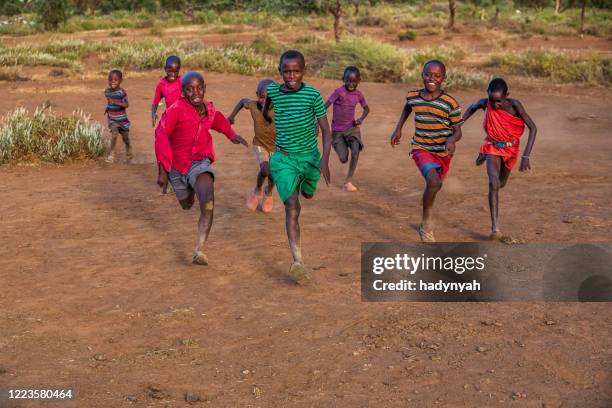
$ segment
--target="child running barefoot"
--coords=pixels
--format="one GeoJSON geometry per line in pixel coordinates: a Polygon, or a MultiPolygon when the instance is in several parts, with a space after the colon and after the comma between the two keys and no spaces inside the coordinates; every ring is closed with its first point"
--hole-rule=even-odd
{"type": "Polygon", "coordinates": [[[164,99],[166,109],[173,105],[181,96],[181,78],[180,74],[181,62],[179,57],[172,55],[166,59],[164,68],[166,75],[159,80],[156,86],[155,93],[151,108],[152,126],[155,127],[158,117],[157,112],[158,106],[162,98],[164,99]]]}
{"type": "Polygon", "coordinates": [[[394,147],[399,144],[401,136],[401,129],[411,112],[415,112],[415,134],[412,140],[412,149],[410,153],[426,182],[422,200],[423,210],[421,223],[418,228],[420,239],[424,242],[435,242],[433,231],[432,215],[435,198],[442,186],[442,181],[448,172],[453,154],[455,150],[455,143],[462,138],[461,127],[462,123],[460,106],[456,100],[441,89],[442,84],[445,78],[446,69],[443,63],[437,60],[430,60],[424,66],[421,75],[425,88],[409,92],[407,96],[405,105],[395,129],[391,136],[391,146],[394,147]]]}
{"type": "Polygon", "coordinates": [[[187,72],[182,79],[181,86],[184,96],[164,112],[156,129],[155,150],[158,163],[158,185],[163,188],[170,182],[173,187],[180,205],[183,209],[188,210],[193,206],[196,195],[200,206],[200,216],[198,224],[198,237],[193,260],[193,264],[208,265],[208,259],[203,250],[212,225],[214,206],[214,176],[212,167],[215,157],[210,129],[223,133],[233,144],[242,144],[248,147],[248,143],[239,135],[235,133],[228,121],[212,102],[204,100],[206,86],[202,75],[196,72],[187,72]]]}
{"type": "Polygon", "coordinates": [[[529,128],[529,137],[522,156],[519,172],[530,170],[530,164],[529,157],[534,144],[537,132],[536,125],[527,113],[519,100],[508,98],[508,87],[505,81],[499,77],[490,82],[487,90],[488,96],[477,101],[466,110],[463,116],[463,121],[467,121],[477,110],[481,109],[485,111],[484,128],[486,135],[475,164],[480,165],[486,161],[489,181],[489,191],[488,195],[491,218],[491,240],[503,239],[503,235],[498,228],[498,195],[499,189],[505,186],[510,175],[511,170],[518,160],[520,138],[523,134],[525,125],[529,128]]]}
{"type": "Polygon", "coordinates": [[[364,148],[361,138],[360,126],[369,113],[369,108],[363,94],[357,88],[360,81],[360,74],[359,69],[353,66],[345,68],[343,76],[344,86],[336,89],[330,96],[325,104],[326,109],[333,104],[332,133],[332,145],[342,163],[348,162],[349,149],[351,153],[351,158],[348,171],[344,185],[344,190],[350,192],[354,192],[358,189],[353,185],[352,180],[357,164],[360,151],[364,148]],[[363,112],[360,118],[355,119],[355,110],[358,103],[362,106],[363,112]]]}
{"type": "Polygon", "coordinates": [[[106,161],[110,162],[114,162],[114,152],[118,136],[121,135],[126,148],[126,157],[128,161],[133,158],[129,136],[130,123],[127,114],[126,110],[129,106],[127,92],[121,87],[122,77],[122,71],[114,69],[109,72],[108,79],[108,88],[106,88],[104,93],[107,103],[105,111],[111,136],[110,146],[106,161]]]}
{"type": "Polygon", "coordinates": [[[299,200],[300,192],[306,199],[313,198],[321,173],[329,185],[330,177],[328,161],[331,148],[331,133],[323,100],[319,92],[311,86],[302,82],[305,68],[305,58],[299,51],[291,50],[284,53],[280,58],[279,71],[283,80],[282,84],[272,83],[267,86],[267,96],[262,114],[269,119],[268,114],[272,103],[274,107],[276,138],[276,150],[270,160],[271,173],[279,194],[285,206],[287,236],[294,261],[288,273],[295,283],[305,283],[311,278],[303,264],[301,251],[299,218],[301,207],[299,200]],[[322,159],[317,144],[317,124],[322,128],[323,154],[322,159]]]}
{"type": "MultiPolygon", "coordinates": [[[[247,98],[241,99],[237,104],[232,112],[228,117],[229,123],[234,124],[235,117],[242,108],[247,109],[250,111],[254,127],[254,137],[252,142],[254,153],[260,167],[255,188],[249,195],[247,199],[246,205],[248,209],[255,211],[261,201],[261,208],[264,213],[268,213],[272,211],[273,207],[273,196],[274,182],[270,174],[270,156],[274,151],[276,135],[274,125],[265,119],[262,112],[266,97],[266,89],[269,84],[273,82],[271,79],[264,79],[258,82],[256,93],[258,100],[251,100],[247,98]],[[264,190],[264,196],[262,201],[262,187],[267,177],[268,182],[264,190]]],[[[272,111],[269,111],[269,116],[272,116],[272,111]]]]}

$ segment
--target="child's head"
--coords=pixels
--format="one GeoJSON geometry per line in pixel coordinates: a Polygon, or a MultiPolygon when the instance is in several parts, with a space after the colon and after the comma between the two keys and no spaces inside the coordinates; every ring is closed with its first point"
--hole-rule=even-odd
{"type": "Polygon", "coordinates": [[[441,87],[443,82],[445,78],[446,70],[445,65],[441,61],[437,60],[430,60],[424,64],[421,76],[426,90],[430,93],[440,92],[441,87]]]}
{"type": "Polygon", "coordinates": [[[171,82],[175,81],[178,78],[181,66],[181,62],[179,56],[172,55],[167,58],[165,62],[164,69],[166,73],[166,79],[171,82]]]}
{"type": "Polygon", "coordinates": [[[354,66],[349,66],[345,68],[343,75],[343,80],[347,91],[352,91],[356,90],[360,81],[360,72],[358,68],[354,66]]]}
{"type": "Polygon", "coordinates": [[[122,73],[119,69],[114,69],[109,72],[108,77],[108,85],[111,89],[115,90],[119,88],[122,81],[122,73]]]}
{"type": "Polygon", "coordinates": [[[507,84],[504,79],[500,78],[494,78],[489,84],[487,90],[489,100],[491,104],[494,109],[498,109],[502,107],[502,104],[508,95],[508,88],[507,84]]]}
{"type": "Polygon", "coordinates": [[[266,102],[265,101],[267,95],[266,90],[269,84],[273,82],[273,80],[269,79],[263,79],[261,80],[260,80],[257,87],[256,92],[258,98],[258,102],[262,105],[266,102]]]}
{"type": "Polygon", "coordinates": [[[199,106],[203,104],[204,100],[204,96],[206,88],[205,82],[203,77],[200,73],[193,71],[188,71],[182,78],[181,83],[181,87],[182,93],[193,106],[199,106]]]}
{"type": "Polygon", "coordinates": [[[290,89],[299,89],[301,86],[305,68],[305,60],[303,55],[299,51],[293,50],[289,50],[282,54],[280,58],[279,71],[283,78],[286,87],[290,89]]]}

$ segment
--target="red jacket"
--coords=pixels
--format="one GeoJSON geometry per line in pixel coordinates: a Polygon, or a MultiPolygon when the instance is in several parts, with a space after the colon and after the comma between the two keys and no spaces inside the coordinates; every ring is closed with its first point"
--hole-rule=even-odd
{"type": "Polygon", "coordinates": [[[201,119],[195,107],[189,103],[186,97],[182,97],[164,112],[155,131],[155,151],[158,163],[161,163],[168,173],[173,168],[185,175],[193,162],[207,158],[214,162],[215,158],[212,138],[210,132],[210,128],[224,134],[231,141],[236,135],[229,122],[221,112],[217,111],[212,101],[205,101],[207,114],[201,119]]]}

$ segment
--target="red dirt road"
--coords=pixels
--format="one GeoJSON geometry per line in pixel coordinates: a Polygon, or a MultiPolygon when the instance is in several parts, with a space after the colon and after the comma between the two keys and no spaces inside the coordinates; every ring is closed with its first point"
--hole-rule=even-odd
{"type": "MultiPolygon", "coordinates": [[[[191,266],[198,212],[181,210],[173,195],[161,196],[155,183],[151,128],[148,112],[156,75],[127,76],[124,85],[130,96],[136,164],[17,165],[0,167],[0,386],[75,388],[77,399],[54,407],[183,407],[185,392],[198,393],[202,400],[193,406],[232,407],[607,407],[612,399],[610,329],[612,321],[609,304],[507,304],[361,303],[359,274],[361,241],[416,241],[422,179],[407,152],[412,127],[406,127],[402,146],[391,150],[387,140],[401,107],[406,86],[364,83],[360,85],[373,111],[363,125],[365,147],[354,181],[361,191],[351,195],[340,190],[345,169],[332,155],[332,185],[321,183],[315,199],[302,202],[302,238],[305,261],[317,280],[311,288],[294,287],[285,276],[291,261],[284,230],[284,214],[278,196],[272,214],[250,213],[243,204],[255,180],[257,166],[251,152],[216,135],[216,211],[208,252],[210,267],[191,266]]],[[[533,172],[525,174],[514,173],[501,195],[501,230],[527,242],[610,241],[612,196],[609,97],[602,92],[567,95],[547,90],[531,92],[511,84],[513,97],[520,98],[540,128],[533,155],[533,172]]],[[[486,173],[472,164],[482,139],[481,113],[467,124],[448,178],[438,199],[436,236],[442,241],[478,241],[486,239],[489,226],[486,173]]],[[[104,78],[77,83],[62,80],[1,85],[0,113],[22,104],[31,108],[49,99],[62,113],[81,107],[102,122],[104,78]]],[[[226,113],[239,98],[253,95],[257,78],[208,74],[208,96],[226,113]]],[[[252,129],[247,113],[240,113],[236,129],[250,141],[252,129]]],[[[328,95],[339,82],[314,80],[309,82],[328,95]]],[[[464,107],[482,94],[458,91],[454,94],[464,107]]]]}

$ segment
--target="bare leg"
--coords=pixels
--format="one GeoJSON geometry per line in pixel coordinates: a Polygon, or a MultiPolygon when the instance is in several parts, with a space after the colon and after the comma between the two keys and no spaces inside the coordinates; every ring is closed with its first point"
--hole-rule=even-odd
{"type": "Polygon", "coordinates": [[[126,148],[126,157],[128,160],[133,158],[132,154],[130,141],[129,136],[129,131],[127,130],[122,130],[121,133],[122,138],[126,148]]]}
{"type": "Polygon", "coordinates": [[[290,247],[294,261],[297,262],[302,263],[302,258],[300,240],[300,233],[299,218],[301,207],[299,200],[299,192],[297,187],[295,191],[285,202],[286,224],[286,229],[290,247]]]}
{"type": "Polygon", "coordinates": [[[270,166],[269,162],[267,161],[260,164],[260,174],[263,174],[264,177],[267,178],[268,182],[266,188],[264,189],[264,193],[267,197],[268,196],[272,195],[275,184],[271,175],[270,166]]]}
{"type": "Polygon", "coordinates": [[[260,165],[260,170],[258,173],[256,181],[256,187],[254,191],[258,196],[261,193],[262,187],[264,183],[266,176],[264,172],[262,171],[261,166],[264,166],[262,165],[264,164],[260,165]]]}
{"type": "Polygon", "coordinates": [[[423,210],[422,215],[422,226],[425,231],[431,231],[433,227],[432,216],[435,198],[442,186],[442,181],[439,176],[438,172],[434,167],[427,172],[425,179],[426,187],[422,199],[423,210]]]}
{"type": "Polygon", "coordinates": [[[299,188],[292,195],[292,196],[285,201],[286,223],[286,228],[290,247],[294,261],[290,268],[289,275],[294,282],[301,284],[308,282],[310,277],[303,264],[301,251],[299,218],[301,207],[299,200],[299,188]]]}
{"type": "Polygon", "coordinates": [[[491,155],[487,155],[486,160],[486,164],[489,181],[489,191],[488,196],[490,209],[492,238],[496,235],[498,228],[497,222],[498,220],[498,193],[501,186],[500,177],[500,172],[502,165],[502,160],[500,156],[491,155]]]}
{"type": "Polygon", "coordinates": [[[359,142],[353,139],[351,142],[350,148],[351,152],[351,157],[348,171],[346,179],[346,181],[350,181],[352,178],[356,169],[360,152],[360,146],[359,142]]]}
{"type": "Polygon", "coordinates": [[[206,256],[202,251],[205,243],[208,239],[209,233],[213,223],[214,203],[214,179],[210,173],[201,173],[196,180],[195,193],[197,195],[200,207],[200,216],[198,224],[198,238],[194,256],[193,262],[197,264],[208,265],[208,260],[206,256]]]}
{"type": "Polygon", "coordinates": [[[116,131],[111,131],[110,145],[109,148],[107,156],[107,161],[111,161],[112,162],[114,158],[114,151],[115,149],[118,136],[118,132],[116,131]]]}

